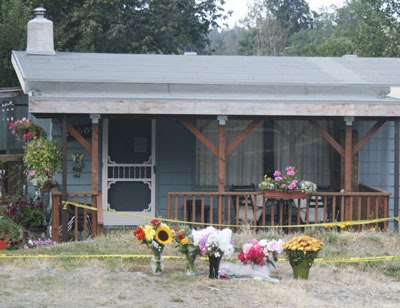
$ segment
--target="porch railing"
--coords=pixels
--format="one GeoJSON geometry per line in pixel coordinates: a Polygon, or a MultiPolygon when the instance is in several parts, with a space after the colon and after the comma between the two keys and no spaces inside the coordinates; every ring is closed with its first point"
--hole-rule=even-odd
{"type": "MultiPolygon", "coordinates": [[[[284,228],[290,232],[294,229],[292,225],[307,225],[320,223],[339,222],[354,220],[388,218],[389,193],[383,192],[325,192],[317,193],[303,200],[299,199],[280,200],[267,199],[262,192],[243,192],[169,192],[167,198],[167,218],[182,221],[193,226],[207,224],[229,225],[235,228],[246,223],[255,226],[267,226],[284,228]]],[[[373,225],[383,230],[387,230],[387,221],[373,225]]],[[[361,231],[362,224],[354,227],[361,231]]]]}
{"type": "Polygon", "coordinates": [[[80,192],[68,193],[66,196],[56,189],[52,189],[51,193],[52,197],[52,239],[56,242],[74,240],[76,241],[95,237],[97,233],[97,211],[78,207],[71,205],[64,207],[61,201],[67,201],[87,205],[93,207],[97,207],[98,195],[92,192],[80,192]]]}

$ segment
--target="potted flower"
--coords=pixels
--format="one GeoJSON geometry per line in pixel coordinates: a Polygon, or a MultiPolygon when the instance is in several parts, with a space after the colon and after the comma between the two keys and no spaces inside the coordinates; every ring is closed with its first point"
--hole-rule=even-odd
{"type": "Polygon", "coordinates": [[[312,237],[305,235],[296,236],[283,245],[284,252],[293,270],[293,277],[297,279],[308,279],[310,269],[314,261],[323,245],[321,241],[312,237]]]}
{"type": "Polygon", "coordinates": [[[207,228],[199,230],[193,230],[193,245],[198,246],[202,255],[207,255],[209,259],[209,278],[214,279],[218,279],[218,275],[220,262],[223,255],[231,255],[234,251],[234,247],[232,241],[232,230],[226,228],[222,230],[218,230],[211,226],[207,227],[207,228]]]}
{"type": "MultiPolygon", "coordinates": [[[[305,198],[305,194],[311,194],[317,192],[317,185],[309,181],[301,181],[297,178],[296,171],[295,167],[289,166],[286,169],[286,175],[283,175],[281,171],[277,170],[273,173],[273,178],[268,177],[268,175],[264,175],[264,180],[259,185],[260,189],[267,191],[278,192],[277,197],[283,196],[282,193],[288,193],[292,194],[290,198],[305,198]],[[292,196],[297,192],[298,196],[292,196]]],[[[273,194],[269,193],[269,197],[275,197],[273,194]]]]}
{"type": "Polygon", "coordinates": [[[40,126],[34,123],[32,119],[26,118],[25,117],[21,119],[23,120],[18,120],[9,123],[9,130],[10,128],[12,134],[16,136],[18,140],[22,141],[26,143],[34,139],[39,138],[46,138],[46,134],[43,128],[40,126]]]}
{"type": "Polygon", "coordinates": [[[25,228],[27,231],[33,228],[40,228],[40,232],[43,232],[43,223],[45,220],[45,211],[44,206],[40,199],[36,200],[31,199],[30,202],[28,202],[21,200],[11,203],[7,207],[7,213],[8,217],[18,224],[25,228]]]}
{"type": "Polygon", "coordinates": [[[62,152],[58,143],[52,140],[42,139],[35,139],[25,146],[23,159],[27,171],[28,179],[33,186],[40,191],[41,190],[54,184],[54,174],[61,171],[62,161],[62,152]]]}
{"type": "Polygon", "coordinates": [[[11,219],[5,216],[0,216],[0,250],[9,249],[17,249],[23,242],[23,233],[21,227],[17,224],[11,219]]]}
{"type": "Polygon", "coordinates": [[[152,250],[153,256],[150,263],[153,274],[162,274],[164,267],[164,260],[162,257],[162,253],[165,246],[170,243],[173,239],[173,233],[167,224],[163,223],[156,219],[153,219],[148,225],[140,226],[133,232],[133,235],[150,249],[152,250]]]}
{"type": "Polygon", "coordinates": [[[186,276],[195,276],[195,260],[198,255],[200,255],[200,249],[198,245],[194,245],[193,230],[186,226],[176,230],[174,238],[177,244],[178,251],[185,255],[186,263],[186,276]]]}

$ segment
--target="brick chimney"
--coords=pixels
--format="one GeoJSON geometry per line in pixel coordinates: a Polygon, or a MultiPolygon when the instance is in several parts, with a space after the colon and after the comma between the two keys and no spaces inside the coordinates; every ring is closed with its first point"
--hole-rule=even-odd
{"type": "Polygon", "coordinates": [[[53,34],[53,22],[45,18],[45,14],[46,10],[41,7],[38,8],[34,9],[34,13],[35,17],[28,22],[27,31],[27,47],[26,52],[27,54],[46,55],[55,55],[54,47],[53,34]]]}

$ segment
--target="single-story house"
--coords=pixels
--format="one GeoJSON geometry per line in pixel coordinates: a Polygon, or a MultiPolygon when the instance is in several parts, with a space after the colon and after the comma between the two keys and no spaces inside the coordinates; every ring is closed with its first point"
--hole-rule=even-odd
{"type": "Polygon", "coordinates": [[[60,141],[65,151],[64,171],[59,180],[64,196],[84,191],[96,199],[90,202],[99,209],[98,221],[105,226],[132,225],[143,223],[143,217],[116,215],[106,210],[156,217],[181,217],[196,206],[201,207],[201,215],[218,217],[218,222],[234,221],[232,211],[236,206],[227,193],[232,185],[258,185],[266,174],[270,175],[276,170],[284,170],[286,166],[295,166],[300,178],[312,181],[334,197],[342,192],[347,201],[335,205],[348,213],[331,220],[349,220],[360,218],[379,217],[372,198],[362,202],[363,193],[384,194],[387,210],[380,217],[398,215],[399,177],[400,58],[363,58],[352,55],[341,57],[271,57],[176,55],[103,54],[91,53],[55,52],[53,48],[52,24],[39,9],[36,16],[28,25],[28,43],[26,51],[12,51],[12,62],[23,90],[29,97],[29,112],[38,118],[50,121],[50,136],[60,141]],[[71,154],[84,153],[84,165],[80,177],[73,177],[71,154]]]}

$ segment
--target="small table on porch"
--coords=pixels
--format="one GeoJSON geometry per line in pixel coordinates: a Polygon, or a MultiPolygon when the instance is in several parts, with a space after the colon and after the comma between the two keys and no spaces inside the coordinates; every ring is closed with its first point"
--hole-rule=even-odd
{"type": "MultiPolygon", "coordinates": [[[[271,191],[267,190],[265,191],[264,192],[264,196],[266,200],[281,200],[276,202],[279,204],[281,204],[284,206],[280,207],[279,206],[280,211],[278,224],[282,226],[284,223],[284,221],[289,222],[289,206],[291,206],[291,201],[293,201],[293,199],[307,199],[308,197],[305,193],[298,191],[291,192],[271,191]]],[[[275,206],[275,202],[273,202],[271,206],[275,206]]]]}

